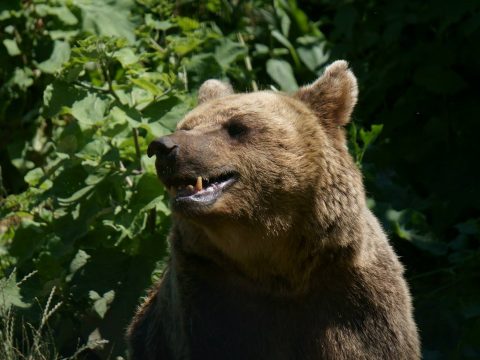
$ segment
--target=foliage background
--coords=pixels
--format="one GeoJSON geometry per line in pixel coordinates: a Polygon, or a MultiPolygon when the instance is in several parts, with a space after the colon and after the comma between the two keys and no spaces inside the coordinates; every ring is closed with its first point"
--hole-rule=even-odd
{"type": "MultiPolygon", "coordinates": [[[[53,300],[62,304],[49,319],[53,345],[61,356],[70,356],[83,344],[81,358],[98,359],[125,355],[123,331],[146,288],[160,275],[168,252],[165,241],[169,220],[165,194],[154,173],[153,163],[145,155],[147,145],[153,138],[170,132],[182,115],[195,105],[195,92],[203,80],[213,77],[230,81],[238,91],[272,87],[289,92],[319,76],[328,62],[341,58],[348,59],[360,82],[360,100],[349,130],[351,152],[363,170],[371,207],[383,223],[406,268],[413,295],[425,359],[480,359],[480,189],[478,97],[480,46],[480,4],[476,1],[429,0],[423,1],[335,1],[253,0],[249,1],[81,0],[13,0],[0,2],[0,274],[0,315],[12,310],[28,323],[37,324],[44,305],[54,288],[53,300]],[[102,348],[96,345],[101,338],[110,342],[102,348]]],[[[28,353],[28,347],[17,333],[15,346],[28,353]]],[[[6,322],[2,322],[0,333],[4,334],[6,322]]]]}

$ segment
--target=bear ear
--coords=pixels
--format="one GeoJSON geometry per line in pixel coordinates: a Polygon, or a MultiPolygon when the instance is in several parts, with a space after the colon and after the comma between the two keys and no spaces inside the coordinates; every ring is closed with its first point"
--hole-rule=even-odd
{"type": "Polygon", "coordinates": [[[309,106],[317,115],[328,129],[333,129],[347,124],[350,120],[350,116],[357,101],[358,93],[357,79],[348,67],[348,62],[341,60],[334,62],[327,67],[323,75],[316,80],[313,84],[300,88],[294,95],[294,97],[309,105],[309,106]]]}
{"type": "Polygon", "coordinates": [[[207,101],[218,98],[230,95],[234,93],[233,89],[230,84],[225,83],[215,79],[211,79],[205,81],[201,86],[198,93],[198,104],[201,104],[207,101]]]}

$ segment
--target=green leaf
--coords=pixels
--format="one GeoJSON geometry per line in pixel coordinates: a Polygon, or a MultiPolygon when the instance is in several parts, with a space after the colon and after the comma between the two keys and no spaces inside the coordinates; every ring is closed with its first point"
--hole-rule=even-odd
{"type": "Polygon", "coordinates": [[[16,56],[21,54],[21,51],[18,46],[16,41],[11,39],[7,39],[3,40],[3,43],[6,48],[9,55],[12,56],[16,56]]]}
{"type": "Polygon", "coordinates": [[[85,251],[80,249],[77,253],[72,261],[69,266],[70,278],[80,269],[87,264],[88,261],[91,256],[86,253],[85,251]]]}
{"type": "Polygon", "coordinates": [[[22,218],[21,222],[15,233],[10,249],[10,255],[16,257],[20,263],[32,257],[33,255],[43,243],[45,228],[44,224],[39,223],[26,218],[22,218]]]}
{"type": "Polygon", "coordinates": [[[71,107],[78,99],[82,99],[87,97],[87,92],[83,89],[79,89],[66,82],[60,80],[56,80],[47,86],[43,94],[44,107],[43,108],[43,115],[47,117],[51,117],[56,115],[62,111],[62,109],[71,107]]]}
{"type": "Polygon", "coordinates": [[[101,158],[107,153],[110,147],[105,138],[101,138],[95,139],[86,144],[82,149],[75,154],[75,156],[81,159],[86,160],[92,160],[100,163],[101,158]]]}
{"type": "Polygon", "coordinates": [[[210,78],[223,78],[225,73],[223,68],[218,62],[216,58],[213,54],[207,53],[196,55],[192,56],[186,64],[186,69],[189,76],[189,82],[193,84],[198,86],[206,80],[210,78]]]}
{"type": "Polygon", "coordinates": [[[281,17],[281,27],[282,33],[286,38],[289,34],[291,22],[291,21],[287,14],[285,12],[281,17]]]}
{"type": "Polygon", "coordinates": [[[77,0],[76,3],[82,11],[82,17],[83,21],[82,25],[85,30],[95,34],[124,38],[128,40],[131,43],[135,42],[134,23],[130,21],[130,9],[134,3],[128,0],[126,1],[108,2],[101,0],[77,0]]]}
{"type": "Polygon", "coordinates": [[[131,206],[136,212],[145,211],[155,207],[162,212],[169,214],[170,212],[165,204],[164,191],[163,185],[160,182],[155,174],[151,173],[144,173],[139,179],[131,200],[131,206]]]}
{"type": "Polygon", "coordinates": [[[288,49],[294,61],[295,65],[295,66],[300,67],[300,63],[298,55],[295,49],[289,40],[277,30],[273,30],[271,34],[278,41],[288,49]]]}
{"type": "Polygon", "coordinates": [[[368,131],[367,131],[362,128],[359,133],[360,137],[364,144],[365,149],[366,148],[375,141],[380,134],[383,128],[383,124],[374,124],[370,127],[372,128],[368,131]]]}
{"type": "Polygon", "coordinates": [[[83,188],[82,188],[74,193],[69,197],[65,198],[58,198],[58,202],[62,205],[68,205],[78,201],[88,194],[94,189],[94,185],[90,185],[83,188]]]}
{"type": "Polygon", "coordinates": [[[145,24],[157,30],[165,31],[175,26],[177,26],[171,22],[167,20],[161,21],[155,20],[152,15],[153,14],[146,14],[145,17],[145,24]]]}
{"type": "Polygon", "coordinates": [[[125,47],[115,52],[114,57],[115,58],[121,63],[124,68],[128,67],[131,65],[138,63],[139,59],[139,58],[134,52],[131,48],[129,48],[125,47]]]}
{"type": "Polygon", "coordinates": [[[282,90],[287,91],[295,91],[298,89],[298,85],[295,79],[291,65],[287,62],[283,60],[273,59],[268,59],[266,67],[267,72],[272,79],[279,85],[282,90]]]}
{"type": "Polygon", "coordinates": [[[0,278],[0,314],[5,314],[13,306],[22,308],[26,308],[30,306],[29,304],[24,302],[20,290],[16,280],[16,273],[14,272],[7,278],[0,278]]]}
{"type": "Polygon", "coordinates": [[[215,48],[215,57],[218,63],[226,69],[230,64],[234,62],[238,59],[246,55],[246,47],[240,43],[234,42],[226,38],[220,40],[220,44],[215,48]]]}
{"type": "Polygon", "coordinates": [[[41,70],[46,73],[54,73],[60,69],[64,63],[68,61],[70,56],[70,47],[69,43],[64,41],[56,40],[54,42],[54,46],[53,51],[49,59],[38,64],[37,63],[37,67],[41,70]]]}
{"type": "Polygon", "coordinates": [[[310,71],[317,73],[320,69],[329,59],[329,53],[325,50],[326,44],[325,42],[318,44],[319,39],[315,37],[307,37],[313,39],[313,43],[306,46],[302,46],[297,48],[297,52],[301,60],[307,67],[310,71]]]}
{"type": "Polygon", "coordinates": [[[52,15],[58,17],[58,19],[67,25],[75,25],[78,23],[78,19],[75,16],[69,9],[68,7],[64,6],[54,6],[41,4],[37,4],[35,8],[36,13],[40,16],[44,17],[48,15],[52,15]]]}
{"type": "Polygon", "coordinates": [[[81,128],[85,129],[98,124],[104,120],[105,113],[108,107],[108,103],[106,99],[102,99],[95,94],[89,93],[86,97],[81,100],[74,102],[71,109],[71,113],[78,121],[81,128]]]}
{"type": "Polygon", "coordinates": [[[155,96],[162,94],[162,91],[156,84],[145,78],[140,78],[136,79],[132,78],[131,80],[134,84],[150,93],[151,94],[155,96]]]}
{"type": "Polygon", "coordinates": [[[186,17],[176,17],[176,22],[184,32],[187,32],[192,31],[200,27],[200,23],[197,21],[193,19],[186,17]]]}
{"type": "Polygon", "coordinates": [[[20,89],[25,90],[30,87],[34,83],[33,74],[32,70],[28,68],[16,68],[13,74],[13,77],[10,78],[9,83],[17,85],[20,89]]]}
{"type": "Polygon", "coordinates": [[[107,292],[102,296],[101,296],[96,292],[92,290],[89,294],[90,299],[94,300],[93,307],[94,311],[99,315],[99,317],[103,319],[104,317],[115,297],[115,291],[111,290],[107,292]]]}
{"type": "Polygon", "coordinates": [[[25,182],[26,182],[31,186],[36,187],[40,187],[40,189],[45,190],[49,189],[52,185],[52,184],[51,180],[47,179],[45,179],[45,175],[43,170],[40,168],[34,168],[27,173],[24,178],[25,182]]]}

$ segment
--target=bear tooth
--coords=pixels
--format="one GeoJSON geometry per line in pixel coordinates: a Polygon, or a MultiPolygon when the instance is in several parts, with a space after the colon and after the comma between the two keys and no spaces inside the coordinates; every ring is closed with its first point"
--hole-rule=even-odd
{"type": "Polygon", "coordinates": [[[202,185],[202,177],[200,176],[198,177],[197,178],[196,184],[195,186],[195,190],[198,191],[202,190],[203,186],[202,185]]]}
{"type": "Polygon", "coordinates": [[[189,192],[193,192],[194,190],[194,186],[190,185],[189,184],[186,188],[189,192]]]}
{"type": "Polygon", "coordinates": [[[169,190],[171,191],[169,192],[173,195],[171,196],[175,196],[177,191],[174,186],[171,186],[169,190]]]}

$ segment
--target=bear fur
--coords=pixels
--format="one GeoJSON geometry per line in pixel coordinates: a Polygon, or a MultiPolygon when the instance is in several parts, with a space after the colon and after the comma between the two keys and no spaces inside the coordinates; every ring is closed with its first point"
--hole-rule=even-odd
{"type": "Polygon", "coordinates": [[[318,80],[290,95],[278,92],[264,91],[234,95],[231,87],[215,80],[206,81],[199,90],[199,105],[178,124],[176,132],[150,144],[149,155],[155,155],[158,175],[170,192],[174,226],[170,232],[171,259],[162,280],[152,289],[134,317],[127,333],[131,357],[135,360],[213,359],[420,359],[420,347],[408,288],[403,276],[403,269],[377,220],[366,205],[361,175],[348,152],[343,126],[348,123],[357,98],[357,82],[346,61],[336,61],[329,66],[318,80]],[[216,183],[213,187],[200,190],[195,180],[198,176],[216,183]],[[213,200],[204,194],[211,190],[213,200]]]}

